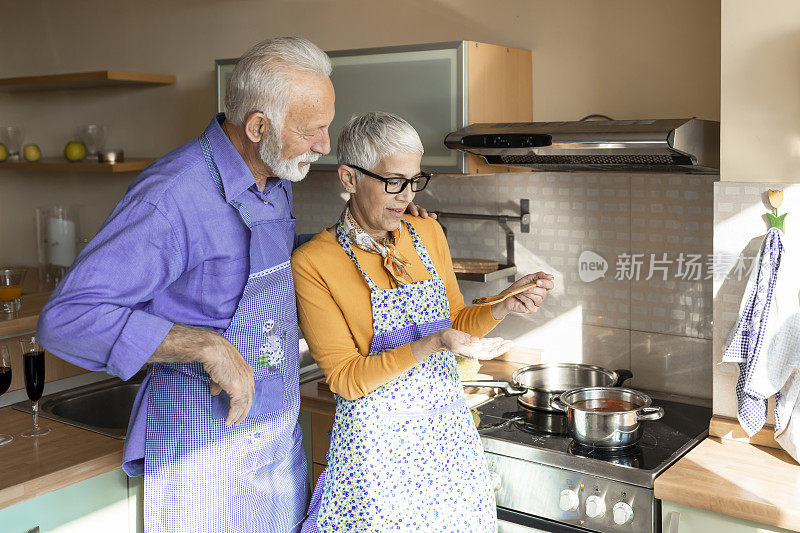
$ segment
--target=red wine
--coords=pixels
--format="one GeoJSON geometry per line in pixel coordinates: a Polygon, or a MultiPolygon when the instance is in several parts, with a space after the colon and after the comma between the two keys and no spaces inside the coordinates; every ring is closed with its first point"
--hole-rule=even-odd
{"type": "Polygon", "coordinates": [[[0,395],[6,392],[10,386],[12,377],[12,369],[9,367],[0,367],[0,395]]]}
{"type": "Polygon", "coordinates": [[[34,402],[41,398],[43,391],[45,379],[45,351],[39,352],[29,352],[24,355],[24,371],[26,391],[29,399],[34,402]]]}

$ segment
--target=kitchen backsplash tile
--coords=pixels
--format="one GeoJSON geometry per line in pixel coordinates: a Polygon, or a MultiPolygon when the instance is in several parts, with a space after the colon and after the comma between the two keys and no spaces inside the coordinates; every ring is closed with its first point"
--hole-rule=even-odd
{"type": "Polygon", "coordinates": [[[636,388],[659,391],[698,398],[711,399],[712,370],[711,365],[711,340],[681,336],[631,331],[631,369],[634,375],[630,385],[636,388]]]}
{"type": "Polygon", "coordinates": [[[631,255],[640,255],[643,263],[641,277],[631,283],[631,328],[635,330],[712,339],[712,296],[710,280],[706,279],[709,259],[712,253],[713,223],[713,180],[705,176],[667,175],[644,176],[635,174],[631,179],[631,255]]]}
{"type": "MultiPolygon", "coordinates": [[[[450,212],[518,215],[520,199],[530,199],[531,233],[521,233],[518,222],[510,222],[516,241],[515,252],[519,275],[541,270],[555,274],[556,285],[543,309],[534,316],[509,318],[494,331],[524,346],[543,349],[546,360],[584,361],[620,369],[636,363],[652,375],[647,383],[667,382],[663,373],[674,368],[656,360],[648,367],[644,359],[666,357],[655,350],[673,346],[664,342],[653,343],[654,350],[637,352],[638,363],[632,362],[632,333],[659,334],[671,339],[711,339],[711,279],[706,279],[707,263],[712,253],[713,215],[713,179],[706,177],[672,174],[572,173],[514,173],[465,177],[437,175],[415,201],[429,209],[450,212]],[[578,262],[583,252],[594,252],[606,266],[605,274],[592,281],[582,281],[578,262]],[[648,281],[651,259],[668,261],[666,279],[658,267],[648,281]],[[701,270],[697,280],[693,277],[699,260],[701,270]],[[638,276],[633,266],[641,261],[638,276]],[[678,272],[680,253],[683,271],[678,272]]],[[[335,173],[315,173],[295,186],[295,211],[300,232],[316,232],[335,221],[345,201],[335,173]]],[[[505,260],[505,233],[496,222],[443,219],[452,256],[505,260]]],[[[459,282],[466,301],[498,292],[509,284],[504,279],[489,283],[459,282]]],[[[711,375],[690,373],[684,388],[705,397],[711,387],[711,375]]],[[[711,341],[692,343],[682,358],[708,365],[711,341]]]]}

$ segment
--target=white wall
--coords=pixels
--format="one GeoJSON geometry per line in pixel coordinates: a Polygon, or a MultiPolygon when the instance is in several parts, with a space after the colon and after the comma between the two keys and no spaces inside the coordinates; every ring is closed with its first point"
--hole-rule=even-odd
{"type": "Polygon", "coordinates": [[[726,0],[722,2],[721,105],[721,179],[727,181],[800,183],[800,3],[793,0],[726,0]]]}

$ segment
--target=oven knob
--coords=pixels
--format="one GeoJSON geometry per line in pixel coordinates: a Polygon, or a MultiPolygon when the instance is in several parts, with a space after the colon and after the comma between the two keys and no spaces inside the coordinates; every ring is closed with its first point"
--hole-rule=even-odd
{"type": "Polygon", "coordinates": [[[603,516],[606,512],[606,508],[604,500],[600,496],[592,495],[587,498],[585,503],[586,511],[587,516],[591,518],[598,518],[603,516]]]}
{"type": "Polygon", "coordinates": [[[579,500],[577,493],[574,491],[569,489],[565,489],[561,491],[559,501],[559,508],[563,511],[574,511],[578,508],[579,500]]]}
{"type": "Polygon", "coordinates": [[[502,482],[502,478],[498,473],[493,471],[489,471],[489,483],[493,491],[497,491],[501,488],[502,482]]]}
{"type": "Polygon", "coordinates": [[[634,515],[633,510],[629,504],[624,502],[619,502],[614,505],[613,510],[613,517],[615,524],[619,525],[623,525],[632,522],[634,515]]]}

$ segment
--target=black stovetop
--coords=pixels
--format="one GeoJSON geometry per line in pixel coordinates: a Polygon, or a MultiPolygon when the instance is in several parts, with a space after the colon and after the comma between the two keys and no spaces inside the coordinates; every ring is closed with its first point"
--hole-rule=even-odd
{"type": "Polygon", "coordinates": [[[680,456],[680,452],[702,440],[707,435],[712,409],[694,405],[654,399],[652,406],[662,406],[666,414],[658,421],[644,421],[643,437],[638,444],[619,452],[610,453],[596,448],[585,448],[574,443],[566,431],[565,415],[532,411],[518,406],[516,398],[500,396],[476,408],[480,416],[478,431],[483,438],[494,438],[555,453],[594,459],[622,467],[651,471],[656,475],[666,468],[680,456]]]}

